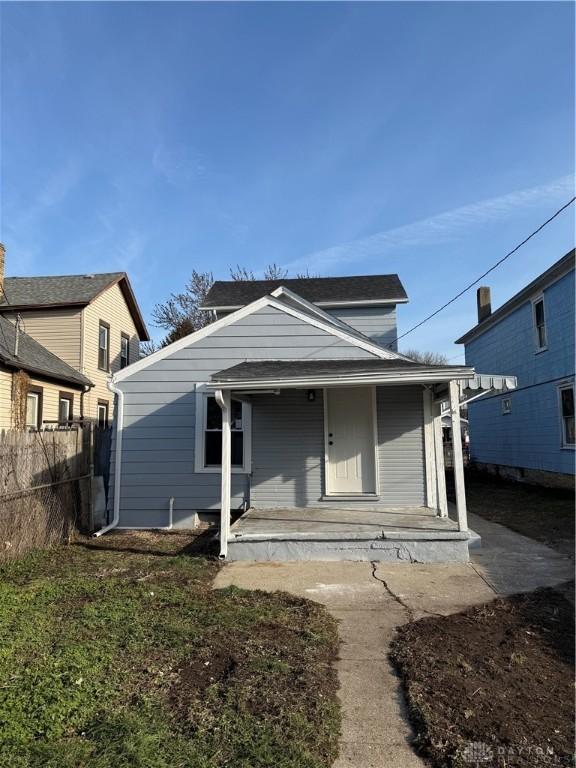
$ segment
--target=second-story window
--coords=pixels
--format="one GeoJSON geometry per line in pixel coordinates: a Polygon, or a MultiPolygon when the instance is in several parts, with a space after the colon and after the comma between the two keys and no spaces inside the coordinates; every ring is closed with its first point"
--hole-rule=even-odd
{"type": "Polygon", "coordinates": [[[127,334],[121,333],[120,356],[120,368],[123,369],[129,365],[129,338],[127,334]]]}
{"type": "Polygon", "coordinates": [[[538,351],[546,349],[547,345],[547,339],[545,315],[544,297],[541,297],[533,301],[534,324],[536,347],[538,351]]]}
{"type": "Polygon", "coordinates": [[[109,370],[109,344],[110,330],[109,325],[100,320],[99,331],[98,356],[98,367],[100,370],[107,371],[109,370]]]}

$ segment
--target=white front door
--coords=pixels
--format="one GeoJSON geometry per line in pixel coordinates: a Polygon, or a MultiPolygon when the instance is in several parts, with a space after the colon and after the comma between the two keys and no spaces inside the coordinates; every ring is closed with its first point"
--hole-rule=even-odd
{"type": "Polygon", "coordinates": [[[376,492],[375,445],[375,423],[374,391],[372,387],[331,388],[325,390],[326,460],[326,494],[363,494],[376,492]]]}

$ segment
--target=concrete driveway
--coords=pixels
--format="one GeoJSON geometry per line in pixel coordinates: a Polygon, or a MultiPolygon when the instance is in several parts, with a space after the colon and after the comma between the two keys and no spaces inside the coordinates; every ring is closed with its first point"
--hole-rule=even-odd
{"type": "Polygon", "coordinates": [[[471,564],[399,564],[350,562],[227,563],[215,580],[216,589],[234,584],[246,589],[282,590],[323,603],[338,621],[342,645],[337,663],[343,719],[340,754],[334,768],[411,768],[424,765],[410,746],[413,735],[406,717],[403,698],[398,679],[387,657],[389,646],[398,626],[429,614],[447,615],[493,599],[500,590],[502,594],[556,584],[571,577],[572,562],[538,543],[514,533],[494,523],[490,523],[482,532],[485,537],[483,549],[475,551],[471,564]]]}

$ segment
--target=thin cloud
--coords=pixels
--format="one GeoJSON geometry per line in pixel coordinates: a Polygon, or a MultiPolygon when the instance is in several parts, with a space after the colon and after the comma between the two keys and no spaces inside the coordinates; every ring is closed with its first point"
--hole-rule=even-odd
{"type": "Polygon", "coordinates": [[[285,265],[291,271],[308,268],[313,272],[325,272],[347,263],[378,257],[387,252],[401,248],[443,243],[456,239],[470,228],[506,219],[520,211],[532,207],[555,203],[565,202],[574,192],[574,177],[569,175],[557,179],[547,184],[513,192],[502,196],[481,201],[455,209],[400,227],[378,233],[374,235],[319,251],[285,265]]]}

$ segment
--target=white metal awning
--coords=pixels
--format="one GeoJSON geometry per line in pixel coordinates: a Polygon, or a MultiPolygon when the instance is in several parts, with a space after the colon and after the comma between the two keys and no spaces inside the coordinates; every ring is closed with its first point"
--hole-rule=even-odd
{"type": "MultiPolygon", "coordinates": [[[[463,406],[485,395],[491,394],[496,395],[511,391],[517,388],[517,378],[513,376],[486,374],[477,374],[472,377],[460,380],[458,383],[460,391],[460,406],[463,406]]],[[[442,415],[449,415],[449,407],[445,390],[438,394],[436,402],[441,401],[441,409],[442,415]]]]}

